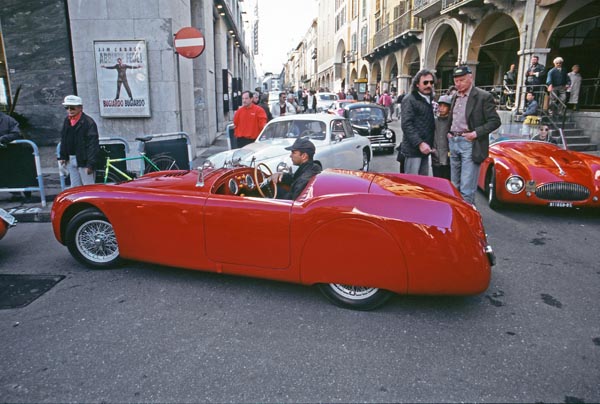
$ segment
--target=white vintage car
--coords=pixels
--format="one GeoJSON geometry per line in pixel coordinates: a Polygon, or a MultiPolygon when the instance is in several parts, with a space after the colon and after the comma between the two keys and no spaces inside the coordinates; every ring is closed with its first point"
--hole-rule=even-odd
{"type": "Polygon", "coordinates": [[[299,137],[307,137],[312,141],[316,148],[314,160],[324,168],[337,168],[368,171],[372,156],[371,142],[366,138],[359,135],[353,130],[349,122],[343,117],[325,114],[300,114],[275,118],[267,124],[255,142],[247,145],[242,148],[225,151],[209,157],[204,164],[219,168],[227,166],[240,165],[248,165],[264,163],[274,172],[295,170],[290,159],[290,151],[284,150],[299,137]]]}

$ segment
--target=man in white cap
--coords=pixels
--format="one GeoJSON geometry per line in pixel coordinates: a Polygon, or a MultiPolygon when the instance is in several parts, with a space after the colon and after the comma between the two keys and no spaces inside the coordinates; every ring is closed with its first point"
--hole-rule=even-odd
{"type": "Polygon", "coordinates": [[[83,112],[82,98],[74,95],[69,95],[64,98],[63,105],[67,112],[61,133],[61,141],[59,162],[67,168],[70,176],[71,186],[89,185],[95,183],[95,170],[99,153],[99,138],[97,126],[94,120],[83,112]]]}

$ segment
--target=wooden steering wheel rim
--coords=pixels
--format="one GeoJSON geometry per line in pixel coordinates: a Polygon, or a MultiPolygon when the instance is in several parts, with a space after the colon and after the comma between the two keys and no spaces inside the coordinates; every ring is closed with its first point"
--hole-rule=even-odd
{"type": "MultiPolygon", "coordinates": [[[[263,192],[260,186],[261,181],[258,180],[258,172],[260,171],[263,176],[264,177],[268,177],[272,175],[272,171],[270,169],[265,163],[260,163],[255,166],[254,171],[254,179],[257,188],[260,194],[264,198],[268,198],[263,192]],[[265,176],[265,173],[269,175],[265,176]]],[[[275,199],[277,195],[277,185],[270,181],[269,181],[272,186],[273,191],[273,195],[272,199],[275,199]]]]}

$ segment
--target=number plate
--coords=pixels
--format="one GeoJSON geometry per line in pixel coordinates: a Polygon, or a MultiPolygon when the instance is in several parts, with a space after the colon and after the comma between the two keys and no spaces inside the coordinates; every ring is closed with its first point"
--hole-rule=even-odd
{"type": "Polygon", "coordinates": [[[0,219],[4,220],[6,222],[11,226],[15,224],[16,223],[16,219],[11,215],[4,210],[2,209],[0,209],[0,219]]]}
{"type": "Polygon", "coordinates": [[[568,208],[572,208],[573,206],[574,205],[570,202],[566,202],[557,201],[553,202],[549,202],[548,206],[551,207],[568,208]]]}

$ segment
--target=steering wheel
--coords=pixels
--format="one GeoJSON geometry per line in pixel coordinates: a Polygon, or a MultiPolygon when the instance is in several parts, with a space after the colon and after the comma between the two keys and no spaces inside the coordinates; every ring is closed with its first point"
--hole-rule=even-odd
{"type": "MultiPolygon", "coordinates": [[[[258,190],[260,194],[263,198],[269,198],[265,194],[261,188],[261,183],[268,177],[272,175],[272,171],[270,169],[265,163],[260,163],[255,166],[254,171],[254,179],[258,190]],[[260,174],[260,182],[259,179],[259,172],[260,174]]],[[[267,185],[271,191],[272,195],[270,198],[275,199],[277,194],[277,184],[273,183],[272,181],[268,181],[267,185]]]]}

